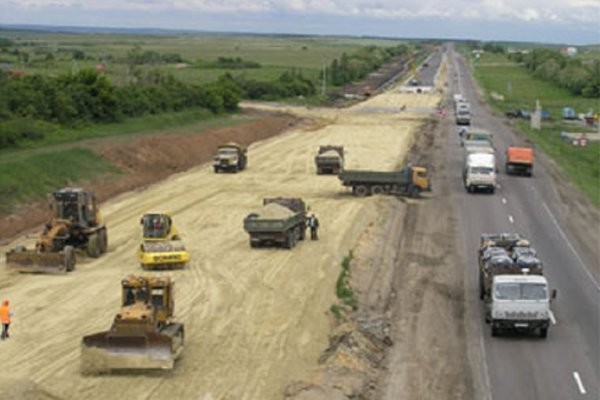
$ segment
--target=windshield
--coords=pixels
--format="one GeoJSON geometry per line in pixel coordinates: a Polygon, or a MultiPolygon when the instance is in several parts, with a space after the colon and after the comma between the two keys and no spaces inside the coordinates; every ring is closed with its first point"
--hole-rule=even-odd
{"type": "Polygon", "coordinates": [[[510,283],[502,283],[495,285],[494,297],[499,300],[543,300],[547,299],[547,289],[545,284],[539,283],[524,283],[512,282],[510,283]]]}
{"type": "Polygon", "coordinates": [[[469,111],[464,109],[460,110],[459,110],[458,114],[462,116],[464,116],[469,115],[469,111]]]}
{"type": "Polygon", "coordinates": [[[494,169],[489,167],[471,167],[470,172],[473,174],[487,174],[485,175],[492,174],[494,171],[494,169]]]}
{"type": "Polygon", "coordinates": [[[164,238],[168,235],[169,229],[169,222],[164,215],[146,215],[143,220],[143,236],[146,238],[164,238]]]}
{"type": "Polygon", "coordinates": [[[222,148],[218,150],[218,154],[223,156],[236,155],[237,155],[237,150],[233,148],[222,148]]]}

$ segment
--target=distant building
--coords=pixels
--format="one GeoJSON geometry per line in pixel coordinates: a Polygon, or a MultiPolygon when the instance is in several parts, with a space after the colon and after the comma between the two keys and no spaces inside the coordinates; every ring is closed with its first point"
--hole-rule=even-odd
{"type": "Polygon", "coordinates": [[[569,57],[574,57],[577,55],[578,51],[576,47],[564,47],[566,48],[561,48],[561,53],[569,57]]]}

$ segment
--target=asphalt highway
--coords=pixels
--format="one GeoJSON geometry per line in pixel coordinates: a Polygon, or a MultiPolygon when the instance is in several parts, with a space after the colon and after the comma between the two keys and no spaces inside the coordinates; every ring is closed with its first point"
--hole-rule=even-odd
{"type": "MultiPolygon", "coordinates": [[[[507,146],[523,143],[523,139],[515,135],[502,117],[492,115],[481,101],[469,69],[462,58],[449,47],[449,77],[450,93],[462,93],[471,104],[473,117],[471,126],[482,128],[494,134],[494,143],[499,171],[495,194],[468,194],[462,183],[463,154],[455,124],[449,128],[446,153],[449,175],[453,182],[450,200],[458,211],[462,235],[457,241],[464,247],[467,290],[466,301],[474,305],[472,329],[476,330],[481,342],[471,344],[480,347],[481,360],[476,372],[483,383],[485,396],[492,400],[531,399],[598,399],[600,375],[600,286],[594,275],[595,267],[589,263],[599,261],[578,251],[572,234],[559,216],[564,205],[553,188],[554,182],[550,173],[542,163],[536,163],[533,177],[507,176],[504,171],[504,154],[507,146]],[[547,340],[532,335],[510,335],[491,337],[490,326],[484,322],[484,306],[478,297],[476,256],[481,233],[496,233],[501,232],[519,232],[529,239],[543,263],[550,288],[557,288],[558,295],[552,304],[553,317],[547,340]]],[[[452,105],[448,104],[448,118],[453,118],[452,105]]]]}

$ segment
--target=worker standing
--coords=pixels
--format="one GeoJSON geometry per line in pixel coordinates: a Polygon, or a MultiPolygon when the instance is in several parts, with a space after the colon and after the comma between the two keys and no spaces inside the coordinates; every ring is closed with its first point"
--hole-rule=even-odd
{"type": "Polygon", "coordinates": [[[0,322],[2,325],[1,341],[6,339],[9,338],[9,332],[8,332],[11,321],[12,313],[9,307],[9,301],[5,299],[2,303],[2,306],[0,306],[0,322]]]}
{"type": "Polygon", "coordinates": [[[308,224],[311,234],[311,240],[318,240],[318,235],[317,231],[319,226],[319,222],[315,215],[313,214],[309,217],[308,224]]]}

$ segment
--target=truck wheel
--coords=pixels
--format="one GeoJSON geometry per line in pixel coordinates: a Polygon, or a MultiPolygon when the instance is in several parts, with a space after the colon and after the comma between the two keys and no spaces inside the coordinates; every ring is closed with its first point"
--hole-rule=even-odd
{"type": "Polygon", "coordinates": [[[256,241],[252,241],[254,240],[250,239],[249,242],[251,248],[255,248],[259,247],[259,243],[256,241]]]}
{"type": "Polygon", "coordinates": [[[376,185],[371,188],[371,193],[375,195],[384,194],[385,192],[384,188],[383,187],[379,185],[376,185]]]}
{"type": "Polygon", "coordinates": [[[100,256],[100,248],[99,237],[97,233],[94,233],[88,237],[87,250],[88,257],[97,258],[100,256]]]}
{"type": "Polygon", "coordinates": [[[215,166],[214,167],[214,171],[215,173],[219,173],[219,167],[215,166]]]}
{"type": "Polygon", "coordinates": [[[361,186],[357,186],[354,191],[355,195],[359,196],[360,197],[364,197],[368,195],[369,193],[369,189],[368,187],[364,185],[359,185],[361,186]]]}
{"type": "Polygon", "coordinates": [[[108,244],[107,230],[104,227],[99,233],[99,240],[100,254],[103,254],[107,252],[108,244]]]}
{"type": "Polygon", "coordinates": [[[494,194],[495,192],[495,186],[493,186],[489,189],[489,193],[491,194],[494,194]]]}
{"type": "Polygon", "coordinates": [[[295,243],[295,235],[293,231],[288,231],[286,235],[285,248],[290,249],[291,249],[294,247],[295,243]]]}
{"type": "Polygon", "coordinates": [[[484,288],[483,281],[480,276],[479,281],[479,296],[480,300],[483,300],[484,298],[484,288]]]}
{"type": "Polygon", "coordinates": [[[69,272],[73,271],[75,269],[76,259],[75,252],[73,246],[66,246],[64,249],[64,263],[66,271],[69,272]]]}
{"type": "Polygon", "coordinates": [[[412,198],[416,198],[420,197],[420,189],[416,186],[412,186],[409,191],[409,196],[412,198]]]}
{"type": "Polygon", "coordinates": [[[497,324],[492,323],[491,330],[491,334],[494,338],[495,337],[499,336],[499,328],[495,325],[497,324]]]}
{"type": "Polygon", "coordinates": [[[541,327],[539,330],[539,334],[540,338],[544,338],[543,339],[547,338],[548,331],[548,327],[541,327]]]}

